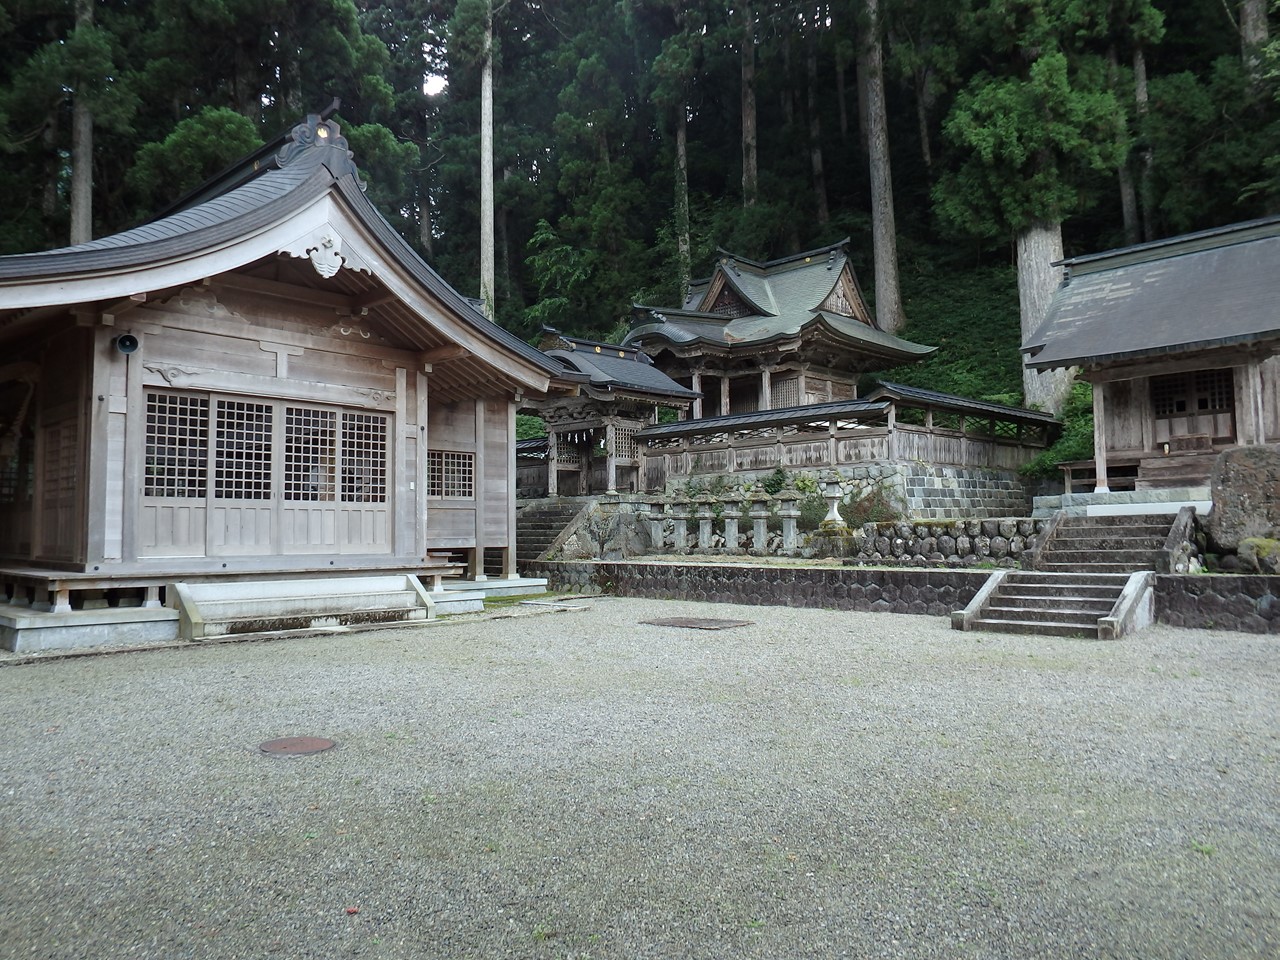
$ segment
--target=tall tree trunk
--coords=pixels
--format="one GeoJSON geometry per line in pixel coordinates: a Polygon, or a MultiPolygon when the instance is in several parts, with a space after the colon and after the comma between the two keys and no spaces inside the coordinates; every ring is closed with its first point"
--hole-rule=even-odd
{"type": "Polygon", "coordinates": [[[1252,87],[1257,91],[1262,88],[1265,77],[1264,49],[1269,39],[1269,31],[1267,19],[1267,8],[1270,0],[1241,0],[1239,8],[1239,30],[1243,63],[1252,87]]]}
{"type": "Polygon", "coordinates": [[[59,187],[62,170],[62,163],[58,146],[58,116],[56,109],[47,116],[41,135],[41,140],[45,162],[45,175],[41,195],[41,207],[45,247],[63,246],[63,239],[55,226],[59,221],[60,191],[59,187]]]}
{"type": "Polygon", "coordinates": [[[869,26],[859,72],[864,74],[867,93],[868,149],[870,177],[877,322],[883,331],[893,333],[901,327],[903,320],[896,250],[896,235],[891,168],[888,142],[882,59],[878,27],[879,0],[864,0],[869,26]]]}
{"type": "Polygon", "coordinates": [[[494,182],[493,135],[493,13],[491,2],[486,13],[482,52],[481,101],[481,180],[480,295],[486,316],[493,320],[495,316],[494,182]]]}
{"type": "Polygon", "coordinates": [[[806,62],[807,74],[807,102],[809,142],[812,174],[816,205],[816,223],[824,227],[830,220],[827,191],[825,180],[819,113],[817,101],[817,40],[816,27],[809,37],[806,62]]]}
{"type": "Polygon", "coordinates": [[[921,152],[928,182],[933,183],[933,163],[930,128],[930,118],[933,105],[936,98],[929,85],[929,72],[927,68],[918,68],[915,73],[916,113],[921,152]]]}
{"type": "Polygon", "coordinates": [[[754,13],[748,4],[743,11],[743,21],[741,37],[741,97],[742,131],[742,182],[744,206],[749,207],[755,204],[758,192],[757,146],[754,39],[754,13]]]}
{"type": "Polygon", "coordinates": [[[680,299],[681,304],[687,295],[691,274],[690,216],[688,186],[687,133],[687,105],[683,99],[676,105],[675,132],[675,221],[677,252],[677,265],[680,299]]]}
{"type": "Polygon", "coordinates": [[[841,58],[837,54],[836,67],[836,90],[839,119],[840,133],[842,143],[847,142],[849,128],[846,89],[846,68],[841,58]]]}
{"type": "MultiPolygon", "coordinates": [[[[70,204],[70,241],[72,245],[87,242],[92,239],[93,155],[93,115],[88,100],[89,78],[82,76],[76,80],[76,88],[73,94],[71,158],[72,162],[70,204]]],[[[88,29],[94,21],[92,0],[76,0],[76,27],[88,29]]]]}
{"type": "Polygon", "coordinates": [[[1138,154],[1138,194],[1141,212],[1142,240],[1149,241],[1156,239],[1155,209],[1152,185],[1152,175],[1154,164],[1153,150],[1146,135],[1145,128],[1149,107],[1148,80],[1144,48],[1140,45],[1134,49],[1133,62],[1135,85],[1135,97],[1140,143],[1138,154]]]}
{"type": "MultiPolygon", "coordinates": [[[[1052,221],[1036,221],[1018,233],[1016,239],[1017,267],[1020,305],[1021,337],[1024,344],[1036,332],[1046,316],[1049,302],[1061,279],[1060,268],[1051,265],[1063,258],[1061,223],[1052,221]]],[[[1025,405],[1056,414],[1061,413],[1070,392],[1076,369],[1059,369],[1042,373],[1023,367],[1024,401],[1025,405]]]]}
{"type": "Polygon", "coordinates": [[[433,220],[432,216],[430,192],[431,169],[425,162],[419,176],[418,190],[419,196],[419,214],[418,229],[419,241],[426,258],[430,261],[434,256],[433,220]]]}
{"type": "MultiPolygon", "coordinates": [[[[1126,242],[1131,245],[1139,242],[1141,236],[1136,189],[1132,169],[1130,155],[1127,151],[1117,170],[1123,226],[1126,242]]],[[[1108,46],[1108,81],[1113,90],[1117,87],[1119,75],[1118,58],[1115,44],[1108,46]]]]}

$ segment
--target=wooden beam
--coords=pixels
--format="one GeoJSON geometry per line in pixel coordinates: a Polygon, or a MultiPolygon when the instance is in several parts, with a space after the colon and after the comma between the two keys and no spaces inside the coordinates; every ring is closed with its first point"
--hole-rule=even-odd
{"type": "Polygon", "coordinates": [[[1107,445],[1105,390],[1105,385],[1101,383],[1094,383],[1093,388],[1095,467],[1095,493],[1110,493],[1107,475],[1107,445]]]}
{"type": "Polygon", "coordinates": [[[464,359],[472,355],[470,351],[459,345],[445,345],[418,353],[419,361],[425,364],[432,364],[441,363],[453,360],[464,359]]]}

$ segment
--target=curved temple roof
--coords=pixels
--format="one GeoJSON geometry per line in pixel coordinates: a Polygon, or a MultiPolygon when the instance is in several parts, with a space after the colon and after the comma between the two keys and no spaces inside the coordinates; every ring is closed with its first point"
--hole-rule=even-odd
{"type": "Polygon", "coordinates": [[[161,290],[173,291],[281,254],[312,260],[321,278],[333,280],[357,307],[383,309],[398,338],[414,349],[462,360],[468,376],[483,381],[485,371],[500,362],[511,385],[543,392],[562,367],[490,320],[427,265],[366,199],[352,155],[336,123],[313,114],[273,144],[268,145],[191,193],[169,215],[119,234],[57,250],[0,257],[0,321],[45,308],[142,298],[161,290]]]}
{"type": "Polygon", "coordinates": [[[880,330],[866,306],[849,261],[846,241],[774,261],[757,262],[722,252],[712,277],[691,283],[689,295],[681,308],[633,307],[633,325],[623,342],[648,347],[662,345],[696,350],[699,346],[722,352],[765,347],[792,339],[819,336],[859,352],[894,362],[920,359],[937,348],[916,344],[880,330]]]}

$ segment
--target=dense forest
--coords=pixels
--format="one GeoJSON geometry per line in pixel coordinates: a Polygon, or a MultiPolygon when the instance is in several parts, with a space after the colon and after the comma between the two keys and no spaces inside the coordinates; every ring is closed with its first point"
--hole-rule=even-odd
{"type": "Polygon", "coordinates": [[[1269,31],[1270,0],[753,0],[732,4],[662,0],[4,0],[0,12],[0,144],[0,253],[37,250],[113,233],[147,218],[236,157],[340,97],[339,117],[379,208],[447,279],[469,296],[481,294],[482,248],[492,247],[492,285],[483,287],[500,323],[531,338],[544,323],[588,337],[616,334],[632,302],[675,303],[689,275],[705,274],[717,246],[765,260],[850,237],[858,273],[883,325],[944,348],[933,366],[894,375],[973,395],[1018,395],[1019,301],[1027,327],[1055,282],[1047,260],[1261,216],[1280,206],[1279,56],[1269,31]],[[486,186],[480,157],[492,152],[492,181],[486,186]]]}

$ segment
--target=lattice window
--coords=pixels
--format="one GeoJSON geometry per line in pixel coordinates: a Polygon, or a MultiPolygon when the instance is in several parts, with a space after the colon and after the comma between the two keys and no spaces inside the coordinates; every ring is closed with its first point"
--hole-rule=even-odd
{"type": "Polygon", "coordinates": [[[1234,387],[1233,374],[1231,368],[1224,368],[1154,377],[1150,381],[1152,402],[1155,415],[1159,417],[1173,417],[1196,413],[1228,412],[1234,409],[1234,387]]]}
{"type": "Polygon", "coordinates": [[[335,479],[337,455],[337,436],[336,415],[335,411],[293,407],[287,407],[285,413],[284,499],[294,501],[333,501],[335,497],[335,479]]]}
{"type": "Polygon", "coordinates": [[[214,496],[219,499],[262,500],[271,498],[273,408],[269,405],[244,401],[217,400],[214,460],[214,496]]]}
{"type": "Polygon", "coordinates": [[[77,468],[77,433],[73,423],[47,428],[45,435],[43,494],[46,503],[68,501],[73,499],[80,479],[77,468]]]}
{"type": "Polygon", "coordinates": [[[440,497],[446,499],[472,499],[475,495],[475,455],[471,453],[431,450],[428,454],[428,496],[440,497]]]}
{"type": "Polygon", "coordinates": [[[625,425],[617,425],[614,431],[615,455],[620,458],[633,460],[638,458],[638,446],[634,436],[640,427],[625,425]]]}
{"type": "Polygon", "coordinates": [[[799,378],[771,381],[771,407],[775,409],[791,407],[799,405],[799,378]]]}
{"type": "Polygon", "coordinates": [[[720,291],[710,309],[710,313],[731,318],[743,317],[751,313],[750,308],[726,285],[720,291]]]}
{"type": "Polygon", "coordinates": [[[343,412],[342,417],[342,485],[341,498],[343,502],[387,502],[386,462],[387,458],[387,417],[375,414],[343,412]]]}
{"type": "Polygon", "coordinates": [[[207,491],[208,421],[209,405],[208,398],[159,393],[147,393],[144,495],[153,497],[204,498],[207,491]]]}

